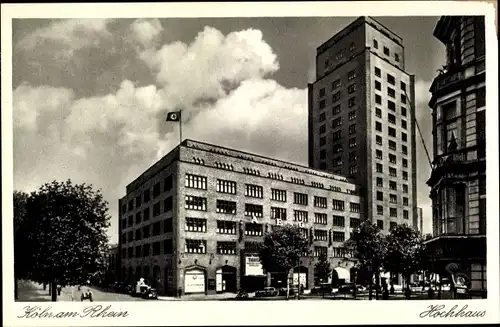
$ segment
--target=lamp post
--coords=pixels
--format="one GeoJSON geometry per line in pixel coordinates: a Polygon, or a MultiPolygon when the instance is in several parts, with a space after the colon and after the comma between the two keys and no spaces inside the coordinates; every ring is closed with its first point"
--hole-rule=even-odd
{"type": "MultiPolygon", "coordinates": [[[[297,300],[300,300],[300,265],[301,261],[300,257],[297,261],[297,300]]],[[[292,277],[293,279],[293,274],[292,277]]]]}

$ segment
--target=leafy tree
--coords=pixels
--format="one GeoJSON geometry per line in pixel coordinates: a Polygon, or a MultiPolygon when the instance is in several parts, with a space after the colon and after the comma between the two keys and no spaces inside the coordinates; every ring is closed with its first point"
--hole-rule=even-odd
{"type": "Polygon", "coordinates": [[[316,275],[318,279],[318,282],[323,282],[323,283],[329,279],[332,273],[332,269],[330,263],[325,255],[321,255],[323,256],[320,256],[315,266],[316,275]]]}
{"type": "Polygon", "coordinates": [[[331,265],[329,261],[328,260],[326,255],[323,255],[318,258],[318,260],[316,264],[315,263],[316,275],[318,279],[318,282],[323,282],[323,283],[328,280],[332,273],[331,265]]]}
{"type": "Polygon", "coordinates": [[[293,267],[298,265],[300,259],[308,250],[309,245],[307,238],[303,236],[299,227],[288,225],[274,227],[273,230],[265,235],[264,240],[259,249],[259,257],[264,269],[267,271],[282,272],[286,274],[287,278],[287,299],[289,295],[289,279],[288,277],[293,267]]]}
{"type": "Polygon", "coordinates": [[[426,248],[423,243],[424,239],[421,233],[413,228],[405,224],[401,224],[391,230],[390,234],[387,235],[387,251],[384,262],[384,268],[389,271],[397,273],[401,273],[405,281],[407,297],[409,295],[410,289],[409,285],[410,281],[410,276],[414,273],[425,268],[428,261],[426,248]]]}
{"type": "Polygon", "coordinates": [[[13,215],[14,235],[14,273],[15,283],[14,287],[16,300],[18,297],[18,283],[19,279],[28,277],[29,273],[26,258],[29,248],[25,246],[26,236],[26,229],[24,229],[26,209],[26,205],[29,195],[26,193],[19,191],[14,191],[13,196],[13,209],[14,217],[13,215]]]}
{"type": "Polygon", "coordinates": [[[107,204],[99,191],[94,191],[91,186],[84,184],[75,185],[69,180],[65,182],[55,182],[43,184],[38,191],[32,193],[26,204],[26,227],[27,235],[26,246],[31,249],[31,254],[27,259],[30,264],[31,275],[33,280],[42,283],[47,283],[51,284],[52,302],[57,300],[56,284],[63,286],[81,284],[94,274],[105,269],[108,240],[105,229],[109,226],[109,220],[107,204]]]}
{"type": "Polygon", "coordinates": [[[381,233],[379,228],[374,224],[368,221],[364,221],[359,228],[353,230],[349,239],[343,243],[343,247],[347,254],[346,260],[353,262],[356,269],[365,270],[368,272],[369,280],[369,299],[372,300],[373,277],[376,276],[377,287],[376,288],[376,296],[378,300],[379,284],[379,280],[378,276],[384,260],[386,249],[386,239],[381,233]]]}

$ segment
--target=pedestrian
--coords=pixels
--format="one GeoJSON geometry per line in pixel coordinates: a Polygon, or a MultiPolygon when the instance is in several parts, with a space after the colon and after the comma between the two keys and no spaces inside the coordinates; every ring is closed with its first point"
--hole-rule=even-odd
{"type": "Polygon", "coordinates": [[[57,285],[57,291],[59,297],[61,295],[62,287],[61,285],[57,285]]]}
{"type": "Polygon", "coordinates": [[[389,298],[389,291],[387,283],[384,279],[382,282],[383,292],[383,300],[388,300],[389,298]]]}

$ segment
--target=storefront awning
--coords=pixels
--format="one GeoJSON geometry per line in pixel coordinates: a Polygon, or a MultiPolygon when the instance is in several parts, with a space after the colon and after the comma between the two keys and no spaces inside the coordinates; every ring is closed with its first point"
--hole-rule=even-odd
{"type": "Polygon", "coordinates": [[[343,279],[347,282],[351,281],[350,280],[350,273],[347,269],[340,267],[333,268],[337,274],[339,279],[343,279]]]}

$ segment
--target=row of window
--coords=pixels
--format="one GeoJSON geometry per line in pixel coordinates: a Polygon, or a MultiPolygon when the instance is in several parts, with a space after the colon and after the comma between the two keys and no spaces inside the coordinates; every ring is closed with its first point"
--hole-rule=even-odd
{"type": "MultiPolygon", "coordinates": [[[[382,220],[377,220],[376,224],[378,225],[376,226],[382,230],[384,229],[384,221],[382,220]]],[[[396,228],[398,224],[395,222],[390,222],[390,224],[389,229],[392,230],[396,228]]]]}
{"type": "Polygon", "coordinates": [[[173,239],[166,239],[166,240],[149,243],[123,248],[122,254],[122,258],[135,258],[133,257],[140,258],[147,257],[151,255],[156,256],[162,254],[173,254],[173,239]],[[163,242],[163,248],[161,245],[163,242]]]}
{"type": "MultiPolygon", "coordinates": [[[[393,177],[397,177],[397,169],[393,167],[389,167],[389,176],[393,177]]],[[[376,172],[379,173],[383,173],[383,165],[379,163],[376,163],[376,172]]],[[[408,172],[406,171],[402,171],[402,176],[403,180],[408,180],[408,172]]]]}
{"type": "MultiPolygon", "coordinates": [[[[122,258],[141,258],[148,257],[151,255],[155,256],[163,254],[173,254],[173,244],[172,239],[167,239],[162,242],[158,241],[150,244],[148,243],[126,248],[122,251],[122,258]],[[163,242],[163,247],[161,246],[163,242]]],[[[207,241],[200,239],[186,239],[184,253],[207,254],[207,241]]],[[[217,241],[216,246],[216,253],[222,255],[237,255],[237,242],[233,241],[217,241]]],[[[314,246],[314,256],[327,256],[328,248],[324,246],[314,246]]],[[[258,252],[259,242],[245,242],[245,251],[258,252]]],[[[337,247],[333,247],[333,257],[345,257],[346,255],[345,249],[337,247]]],[[[332,242],[345,242],[345,235],[334,232],[332,235],[332,242]]],[[[325,241],[327,240],[328,236],[326,231],[316,231],[321,232],[317,234],[318,240],[325,241]]],[[[383,228],[383,221],[377,221],[379,228],[383,228]]],[[[391,229],[395,227],[391,221],[391,229]]]]}
{"type": "MultiPolygon", "coordinates": [[[[134,204],[136,209],[152,200],[151,199],[150,189],[148,189],[134,199],[129,200],[128,205],[123,204],[121,208],[122,215],[129,211],[134,210],[134,204]]],[[[185,183],[185,188],[192,188],[196,189],[207,190],[207,177],[191,174],[186,174],[185,183]]],[[[217,192],[231,194],[237,194],[237,187],[236,182],[232,181],[218,179],[216,186],[217,192]]],[[[249,184],[245,184],[245,196],[257,198],[263,198],[263,187],[258,185],[249,184]]],[[[272,199],[278,201],[286,202],[286,190],[280,190],[272,189],[272,199]]],[[[164,188],[164,192],[169,192],[173,186],[172,174],[163,181],[164,188]]],[[[161,192],[161,185],[159,181],[153,188],[153,199],[159,196],[161,192]]],[[[164,212],[172,209],[172,198],[170,197],[166,199],[164,212]]],[[[153,216],[156,216],[160,214],[160,203],[158,202],[153,205],[153,216]]],[[[148,209],[143,211],[144,217],[139,219],[149,220],[149,207],[148,209]]],[[[324,184],[312,182],[312,186],[320,188],[324,188],[324,184]]],[[[302,179],[300,184],[305,184],[302,179]]],[[[138,213],[139,217],[143,213],[138,213]]],[[[291,182],[294,182],[293,177],[291,182]]]]}
{"type": "MultiPolygon", "coordinates": [[[[395,86],[396,82],[396,80],[394,76],[388,73],[386,75],[386,81],[390,84],[395,86]]],[[[374,70],[375,76],[377,77],[381,77],[381,70],[379,67],[375,67],[374,70]]],[[[406,84],[402,81],[400,81],[400,88],[402,91],[406,91],[406,84]]]]}
{"type": "MultiPolygon", "coordinates": [[[[185,184],[186,188],[192,188],[204,190],[207,190],[207,178],[208,177],[190,174],[186,174],[185,184]]],[[[216,188],[217,192],[228,194],[237,194],[237,183],[234,181],[217,179],[216,188]]],[[[264,190],[262,186],[253,184],[245,184],[245,196],[256,198],[263,198],[264,194],[264,190]]],[[[287,191],[285,190],[271,188],[271,199],[276,201],[285,202],[287,201],[287,191]]],[[[305,185],[304,179],[299,179],[292,177],[291,182],[298,184],[305,185]]],[[[324,188],[324,183],[311,182],[311,186],[318,188],[324,188]]],[[[301,195],[294,194],[294,199],[299,199],[301,195]]]]}
{"type": "MultiPolygon", "coordinates": [[[[134,225],[134,216],[136,225],[149,220],[151,215],[150,207],[146,207],[141,211],[136,212],[135,215],[129,215],[127,218],[123,215],[121,222],[121,226],[123,229],[134,225]]],[[[173,210],[173,200],[172,196],[171,196],[163,200],[163,213],[169,212],[173,210]]],[[[161,202],[159,201],[153,204],[152,217],[158,217],[161,213],[161,202]]]]}
{"type": "MultiPolygon", "coordinates": [[[[184,251],[186,253],[207,254],[207,240],[199,239],[186,239],[184,251]]],[[[237,254],[237,242],[233,241],[217,241],[216,252],[218,254],[229,255],[233,255],[237,254]]],[[[314,230],[314,241],[328,241],[329,235],[328,231],[324,230],[314,230]]],[[[345,241],[345,233],[341,232],[331,232],[331,240],[336,243],[340,243],[345,241]]],[[[257,227],[252,230],[248,230],[252,233],[256,235],[253,236],[262,236],[262,231],[257,227]]],[[[315,247],[315,249],[323,249],[324,253],[319,254],[315,254],[315,256],[326,255],[326,251],[327,247],[315,247]]],[[[245,242],[245,250],[252,250],[252,247],[247,248],[246,246],[247,242],[245,242]]],[[[258,245],[256,245],[254,250],[258,250],[258,245]]]]}
{"type": "MultiPolygon", "coordinates": [[[[148,238],[151,236],[157,236],[163,233],[164,234],[173,232],[173,218],[169,218],[160,222],[160,221],[138,228],[133,231],[124,232],[121,236],[122,240],[122,244],[136,240],[137,241],[148,238]],[[161,228],[163,224],[163,229],[161,228]]],[[[129,227],[133,225],[127,226],[129,227]]]]}
{"type": "MultiPolygon", "coordinates": [[[[187,217],[185,220],[185,232],[198,232],[203,233],[207,232],[207,219],[203,218],[197,218],[187,217]]],[[[217,233],[220,234],[237,235],[237,223],[233,221],[217,220],[217,233]]],[[[246,222],[244,226],[244,234],[250,236],[263,236],[263,224],[246,222]]],[[[327,225],[327,214],[315,213],[314,222],[316,224],[327,225]]],[[[345,217],[333,215],[333,227],[345,227],[345,217]]],[[[297,211],[295,217],[295,221],[300,221],[307,220],[307,212],[297,211]]],[[[358,228],[360,224],[360,218],[350,218],[350,228],[358,228]]]]}
{"type": "MultiPolygon", "coordinates": [[[[389,216],[392,218],[397,218],[398,216],[398,209],[396,208],[389,208],[389,216]]],[[[377,205],[377,215],[384,215],[384,206],[380,205],[377,205]]],[[[403,218],[405,219],[409,219],[409,211],[407,210],[403,210],[403,218]]]]}
{"type": "MultiPolygon", "coordinates": [[[[151,193],[150,189],[147,189],[133,199],[129,200],[127,204],[122,204],[121,211],[124,215],[126,212],[134,210],[134,203],[135,205],[135,209],[139,208],[142,205],[147,203],[153,199],[158,197],[161,193],[161,186],[160,181],[153,186],[153,194],[151,198],[151,193]]],[[[163,184],[163,192],[167,192],[171,190],[173,186],[173,179],[172,175],[170,175],[164,179],[163,184]]]]}
{"type": "MultiPolygon", "coordinates": [[[[391,190],[398,191],[397,181],[389,181],[389,189],[391,190]]],[[[379,187],[384,187],[384,183],[383,178],[379,177],[377,177],[376,180],[376,186],[379,187]]],[[[406,184],[402,184],[402,190],[404,194],[407,194],[409,192],[408,185],[406,184]]]]}
{"type": "MultiPolygon", "coordinates": [[[[390,100],[387,100],[387,108],[392,111],[395,112],[396,110],[396,103],[390,100]]],[[[378,105],[382,105],[382,99],[381,95],[377,94],[375,94],[375,103],[378,105]]],[[[405,114],[406,117],[406,107],[404,112],[405,114]]],[[[404,100],[404,103],[406,103],[406,100],[404,100]]]]}
{"type": "MultiPolygon", "coordinates": [[[[340,78],[335,80],[334,80],[331,85],[331,90],[333,91],[338,89],[342,86],[342,82],[340,78]]],[[[356,75],[356,70],[352,70],[347,73],[348,78],[348,81],[352,81],[356,78],[357,74],[356,75]]],[[[348,86],[349,93],[353,93],[356,89],[356,85],[353,83],[348,86]]],[[[326,94],[326,89],[322,87],[319,91],[319,97],[324,97],[326,94]]]]}
{"type": "MultiPolygon", "coordinates": [[[[392,87],[387,86],[387,95],[392,98],[395,99],[396,99],[396,93],[395,89],[391,88],[392,87]]],[[[407,98],[405,94],[400,94],[400,102],[403,104],[407,104],[407,98]]],[[[379,81],[375,81],[375,90],[378,91],[382,91],[382,85],[379,81]]],[[[381,96],[377,94],[376,95],[376,100],[377,104],[381,104],[381,96]]],[[[391,100],[388,101],[392,102],[391,100]]]]}
{"type": "MultiPolygon", "coordinates": [[[[207,198],[203,197],[187,195],[185,197],[185,209],[203,211],[207,211],[207,198]]],[[[237,202],[217,199],[216,202],[216,212],[220,213],[236,215],[237,206],[237,202]]],[[[261,205],[247,203],[245,206],[245,216],[263,217],[263,206],[261,205]]],[[[296,197],[294,203],[301,205],[308,205],[308,194],[294,193],[296,197]]],[[[332,199],[332,206],[333,210],[341,211],[345,211],[345,202],[341,200],[332,199]]],[[[327,198],[323,197],[315,197],[314,206],[322,208],[327,208],[326,201],[327,203],[327,198]]],[[[359,213],[360,211],[360,204],[351,202],[349,205],[350,212],[359,213]]],[[[272,208],[271,212],[273,212],[272,208]]]]}
{"type": "MultiPolygon", "coordinates": [[[[399,202],[397,201],[398,195],[394,194],[393,194],[389,194],[389,202],[393,204],[397,204],[399,202]]],[[[376,195],[376,199],[379,201],[383,201],[384,199],[384,193],[381,191],[377,191],[376,195]]],[[[409,204],[409,200],[407,197],[403,197],[403,202],[402,200],[403,205],[408,206],[409,204]]]]}
{"type": "MultiPolygon", "coordinates": [[[[397,137],[396,129],[391,127],[388,127],[388,135],[391,137],[397,137]]],[[[375,124],[375,130],[379,132],[382,132],[382,123],[377,121],[375,124]]],[[[401,139],[403,142],[407,142],[408,140],[407,134],[405,132],[401,132],[401,139]]]]}
{"type": "MultiPolygon", "coordinates": [[[[396,124],[396,116],[390,113],[387,114],[387,119],[389,123],[394,124],[396,124]]],[[[376,108],[375,111],[375,116],[379,118],[382,118],[382,111],[380,108],[376,108]]],[[[407,128],[407,121],[403,119],[401,119],[401,127],[406,130],[407,128]]],[[[404,115],[406,115],[406,109],[404,108],[402,106],[402,109],[404,109],[404,115]]]]}
{"type": "MultiPolygon", "coordinates": [[[[390,51],[388,47],[384,46],[383,47],[383,54],[387,56],[390,56],[390,51]]],[[[375,38],[373,41],[373,48],[375,49],[379,49],[378,42],[375,38]]],[[[398,53],[394,53],[394,60],[397,62],[401,61],[398,53]]]]}
{"type": "MultiPolygon", "coordinates": [[[[397,151],[397,143],[393,140],[388,140],[388,146],[390,150],[397,151]]],[[[401,145],[401,152],[403,155],[407,155],[408,153],[408,149],[407,145],[403,145],[405,144],[401,145]]],[[[378,135],[376,135],[376,144],[379,145],[383,145],[382,136],[378,135]]]]}

